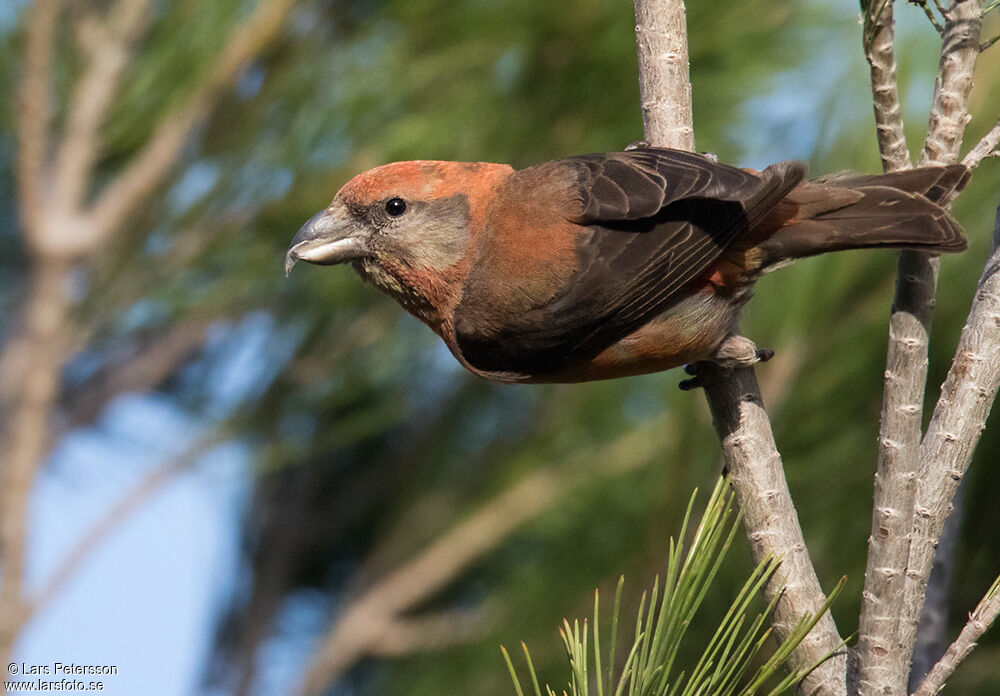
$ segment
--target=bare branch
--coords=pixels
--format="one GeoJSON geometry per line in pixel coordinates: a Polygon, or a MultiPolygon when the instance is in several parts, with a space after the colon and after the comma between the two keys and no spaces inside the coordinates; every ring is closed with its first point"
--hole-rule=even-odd
{"type": "MultiPolygon", "coordinates": [[[[772,556],[782,559],[780,571],[764,589],[768,601],[781,592],[772,621],[779,640],[790,634],[805,614],[815,614],[826,599],[812,565],[787,484],[768,418],[763,406],[755,374],[751,368],[741,368],[727,379],[705,389],[714,422],[750,543],[755,563],[772,556]]],[[[789,659],[793,668],[807,669],[843,644],[831,614],[826,613],[789,659]]],[[[804,694],[846,694],[847,655],[845,651],[825,662],[803,680],[799,691],[804,694]]]]}
{"type": "Polygon", "coordinates": [[[924,607],[919,620],[913,657],[908,680],[908,690],[914,690],[945,652],[949,615],[949,603],[952,593],[952,583],[964,497],[964,487],[960,487],[954,502],[954,508],[944,526],[935,556],[933,568],[928,583],[924,607]]]}
{"type": "MultiPolygon", "coordinates": [[[[744,369],[705,390],[734,486],[753,553],[758,560],[770,553],[783,558],[781,578],[774,578],[768,586],[767,597],[773,597],[783,583],[786,589],[778,601],[773,624],[780,639],[786,637],[804,614],[816,612],[826,599],[809,558],[787,487],[768,418],[761,405],[760,391],[752,369],[744,369]]],[[[683,0],[635,0],[640,88],[646,141],[654,146],[694,149],[683,0]],[[666,108],[677,101],[675,108],[666,108]]],[[[791,656],[792,666],[809,668],[842,643],[831,615],[826,614],[791,656]]],[[[838,696],[846,693],[846,653],[826,661],[804,679],[800,687],[802,693],[838,696]]]]}
{"type": "MultiPolygon", "coordinates": [[[[119,0],[109,12],[107,22],[93,25],[93,36],[89,37],[89,63],[85,72],[78,80],[67,113],[67,127],[56,159],[55,176],[55,191],[61,205],[70,210],[80,210],[89,186],[99,145],[99,130],[118,85],[122,73],[129,62],[133,46],[148,22],[152,0],[119,0]]],[[[61,232],[71,235],[73,230],[61,232]]]]}
{"type": "Polygon", "coordinates": [[[929,119],[928,130],[921,157],[921,165],[948,164],[957,161],[965,129],[970,117],[968,113],[968,100],[972,88],[974,67],[979,54],[979,40],[982,16],[979,0],[957,0],[949,11],[942,43],[941,54],[929,119]]]}
{"type": "MultiPolygon", "coordinates": [[[[0,455],[0,546],[3,552],[4,574],[0,597],[0,656],[9,657],[13,642],[31,609],[23,594],[26,509],[35,474],[51,442],[51,417],[69,335],[69,303],[64,291],[71,257],[93,250],[119,227],[123,220],[164,177],[179,156],[181,147],[199,120],[211,110],[222,89],[274,35],[295,0],[261,0],[247,23],[240,25],[187,102],[165,119],[142,151],[104,191],[89,213],[83,214],[68,200],[49,205],[45,166],[52,109],[49,92],[53,33],[61,3],[56,0],[35,0],[29,25],[23,75],[18,102],[19,159],[18,174],[21,210],[25,239],[37,257],[22,330],[10,340],[0,362],[5,373],[19,369],[17,383],[2,394],[9,421],[0,455]],[[72,239],[62,232],[72,230],[72,239]]],[[[96,151],[98,128],[128,57],[110,50],[115,38],[123,50],[138,36],[147,7],[146,0],[121,0],[108,26],[109,47],[93,47],[91,64],[76,94],[83,112],[69,115],[67,139],[60,154],[59,186],[67,200],[84,197],[96,151]],[[95,91],[84,94],[88,84],[95,91]]]]}
{"type": "Polygon", "coordinates": [[[341,674],[382,645],[401,617],[453,581],[474,562],[496,547],[521,525],[534,518],[597,477],[622,475],[648,462],[661,442],[665,423],[657,422],[636,430],[581,461],[543,467],[527,475],[483,505],[412,559],[378,581],[342,611],[319,646],[298,692],[310,696],[321,693],[341,674]]]}
{"type": "Polygon", "coordinates": [[[52,71],[53,36],[57,18],[62,6],[61,0],[36,0],[31,7],[28,22],[21,81],[19,86],[17,104],[18,168],[17,173],[20,211],[22,222],[29,234],[37,229],[44,207],[44,181],[52,108],[50,95],[52,71]]]}
{"type": "MultiPolygon", "coordinates": [[[[906,692],[906,681],[930,566],[920,581],[920,601],[912,604],[903,591],[912,580],[911,535],[917,493],[922,414],[928,362],[927,354],[940,260],[936,256],[914,251],[902,251],[899,257],[896,292],[890,322],[878,465],[875,480],[875,499],[859,630],[859,693],[898,696],[906,692]]],[[[967,104],[978,43],[979,14],[976,0],[959,0],[945,13],[946,23],[942,41],[940,64],[921,164],[944,164],[956,161],[967,117],[967,104]]],[[[880,94],[873,92],[876,103],[880,94]]]]}
{"type": "Polygon", "coordinates": [[[874,498],[857,647],[860,694],[903,694],[909,656],[901,657],[894,647],[900,613],[917,473],[917,454],[921,436],[922,408],[928,362],[927,350],[939,264],[937,258],[919,252],[903,251],[899,256],[895,297],[890,318],[877,467],[874,479],[874,498]]]}
{"type": "Polygon", "coordinates": [[[63,410],[67,427],[77,427],[92,422],[111,399],[124,392],[149,390],[159,384],[177,369],[178,365],[204,344],[206,330],[214,319],[193,319],[173,324],[140,338],[129,350],[128,355],[110,358],[108,365],[64,397],[63,410]]]}
{"type": "Polygon", "coordinates": [[[994,126],[969,152],[962,161],[963,164],[971,169],[977,167],[983,159],[1000,155],[998,148],[1000,144],[1000,119],[994,126]]]}
{"type": "MultiPolygon", "coordinates": [[[[926,371],[926,347],[933,307],[933,291],[937,281],[937,263],[924,254],[903,251],[899,257],[896,290],[890,322],[880,430],[880,447],[874,483],[874,499],[857,647],[859,689],[862,694],[873,693],[891,682],[899,667],[889,644],[896,633],[896,619],[908,544],[909,520],[915,488],[916,451],[921,437],[921,408],[926,371]]],[[[866,57],[869,64],[877,139],[884,171],[895,171],[911,167],[901,115],[894,52],[894,16],[892,0],[868,0],[863,35],[866,57]]]]}
{"type": "Polygon", "coordinates": [[[372,645],[370,654],[380,657],[398,657],[420,652],[430,652],[453,646],[460,645],[482,638],[488,629],[489,612],[482,608],[447,610],[432,614],[396,619],[383,634],[380,640],[372,645]]]}
{"type": "Polygon", "coordinates": [[[694,151],[694,140],[685,9],[683,0],[635,0],[636,33],[641,105],[645,137],[648,142],[658,146],[694,151]]]}
{"type": "MultiPolygon", "coordinates": [[[[935,549],[961,475],[954,476],[958,466],[963,473],[969,462],[956,459],[949,464],[945,455],[928,459],[929,442],[935,442],[934,429],[948,431],[960,420],[975,420],[974,412],[940,413],[942,404],[949,398],[948,389],[956,390],[960,385],[946,381],[928,432],[920,446],[918,472],[912,512],[906,513],[912,524],[903,580],[903,590],[894,604],[899,618],[890,653],[896,663],[889,690],[882,689],[879,693],[904,694],[915,642],[917,626],[923,605],[935,549]],[[937,487],[942,477],[947,480],[942,489],[937,487]],[[940,499],[939,494],[947,494],[946,500],[940,499]]],[[[981,10],[978,0],[957,0],[948,11],[927,134],[921,160],[922,165],[957,162],[965,127],[969,119],[967,107],[978,50],[981,10]]],[[[915,427],[919,433],[919,419],[926,376],[927,332],[933,307],[938,260],[924,256],[932,282],[911,284],[913,295],[926,300],[924,316],[915,315],[914,319],[923,319],[924,332],[914,335],[919,341],[910,349],[918,352],[919,360],[911,360],[911,367],[918,364],[918,371],[910,373],[910,384],[916,384],[915,376],[919,373],[919,399],[910,403],[919,409],[915,427]]],[[[980,290],[970,315],[970,323],[976,314],[989,278],[989,264],[980,283],[980,290]]],[[[968,434],[968,456],[978,437],[978,431],[968,434]]],[[[963,363],[962,341],[951,374],[963,363]]],[[[914,252],[903,253],[916,262],[921,255],[914,252]]],[[[963,405],[971,407],[971,401],[963,405]]]]}
{"type": "Polygon", "coordinates": [[[920,450],[920,475],[917,483],[912,534],[903,595],[904,614],[901,621],[900,645],[910,654],[938,539],[945,521],[951,511],[953,498],[970,461],[1000,384],[1000,237],[1000,208],[998,208],[992,251],[980,280],[966,324],[960,337],[955,359],[945,381],[920,450]]]}
{"type": "Polygon", "coordinates": [[[894,171],[911,167],[910,158],[905,136],[898,93],[894,52],[894,17],[892,0],[868,0],[869,7],[865,14],[865,29],[864,34],[866,58],[869,64],[877,138],[884,171],[894,171]]]}
{"type": "Polygon", "coordinates": [[[1000,614],[1000,577],[998,577],[974,611],[959,636],[929,673],[918,689],[914,692],[913,696],[933,696],[939,692],[959,664],[971,653],[980,637],[985,633],[1000,614]]]}
{"type": "Polygon", "coordinates": [[[99,196],[93,208],[96,238],[90,244],[96,245],[117,231],[124,220],[165,177],[179,158],[182,146],[196,127],[209,113],[224,89],[276,34],[287,14],[297,0],[260,0],[253,14],[236,29],[202,80],[181,105],[161,122],[143,149],[118,176],[99,196]]]}
{"type": "Polygon", "coordinates": [[[11,414],[0,450],[0,544],[3,562],[3,581],[0,588],[0,660],[8,660],[16,636],[27,617],[27,605],[23,594],[28,504],[36,473],[49,444],[51,406],[56,399],[65,344],[68,301],[65,292],[67,269],[59,264],[45,263],[35,271],[25,316],[24,335],[14,342],[27,347],[25,371],[20,380],[19,389],[11,406],[11,414]]]}
{"type": "Polygon", "coordinates": [[[193,444],[185,451],[168,462],[153,469],[87,530],[66,556],[47,582],[29,602],[33,613],[45,607],[65,586],[95,549],[137,509],[163,487],[195,464],[200,456],[229,437],[231,433],[227,427],[219,427],[193,444]]]}
{"type": "MultiPolygon", "coordinates": [[[[21,330],[8,343],[0,359],[5,376],[14,378],[2,391],[2,405],[9,416],[0,449],[0,548],[3,562],[3,581],[0,585],[0,658],[7,662],[15,640],[30,612],[23,594],[28,499],[38,465],[47,445],[49,407],[55,398],[62,355],[67,301],[63,291],[66,269],[58,264],[51,264],[33,273],[21,330]]],[[[54,31],[62,4],[59,0],[36,0],[30,11],[21,79],[17,102],[18,167],[17,172],[20,213],[23,233],[30,246],[40,231],[46,207],[45,182],[50,122],[52,118],[51,90],[54,31]]]]}

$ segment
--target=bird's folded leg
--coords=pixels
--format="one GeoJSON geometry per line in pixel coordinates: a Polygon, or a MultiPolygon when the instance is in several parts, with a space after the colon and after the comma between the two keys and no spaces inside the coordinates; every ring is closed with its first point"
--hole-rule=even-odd
{"type": "Polygon", "coordinates": [[[693,378],[682,381],[678,386],[683,390],[690,390],[711,385],[728,376],[736,368],[770,360],[774,355],[774,351],[768,348],[758,349],[752,341],[740,335],[733,334],[726,337],[718,346],[710,359],[685,365],[683,370],[693,378]]]}
{"type": "Polygon", "coordinates": [[[730,334],[720,342],[709,360],[720,365],[732,368],[748,366],[760,362],[765,362],[771,359],[775,352],[771,349],[758,349],[755,343],[746,337],[736,334],[730,334]]]}

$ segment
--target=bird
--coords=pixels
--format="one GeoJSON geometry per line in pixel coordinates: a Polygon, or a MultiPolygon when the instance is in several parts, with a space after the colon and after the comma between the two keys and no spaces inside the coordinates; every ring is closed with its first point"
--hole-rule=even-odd
{"type": "Polygon", "coordinates": [[[762,274],[801,258],[838,250],[889,247],[938,253],[963,251],[967,244],[961,228],[945,207],[969,180],[969,170],[961,165],[931,166],[878,175],[843,173],[809,181],[801,161],[781,161],[760,171],[722,164],[713,157],[687,151],[641,146],[626,151],[570,156],[517,170],[506,164],[420,160],[384,164],[354,176],[294,236],[284,258],[286,277],[298,260],[320,265],[351,264],[362,279],[379,288],[437,333],[460,364],[478,376],[504,383],[570,383],[647,374],[684,365],[692,378],[681,383],[682,389],[703,386],[738,367],[769,359],[774,351],[760,348],[737,329],[741,312],[762,274]]]}

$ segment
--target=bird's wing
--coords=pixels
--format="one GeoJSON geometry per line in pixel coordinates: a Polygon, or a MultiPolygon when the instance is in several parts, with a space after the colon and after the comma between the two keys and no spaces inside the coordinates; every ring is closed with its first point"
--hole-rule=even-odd
{"type": "Polygon", "coordinates": [[[570,157],[559,161],[559,165],[576,169],[581,203],[580,212],[572,216],[573,220],[582,224],[594,224],[650,218],[672,203],[689,198],[708,199],[746,204],[762,193],[765,186],[765,177],[742,169],[715,162],[703,155],[677,150],[648,148],[630,151],[570,157]]]}
{"type": "Polygon", "coordinates": [[[804,175],[802,164],[784,161],[757,174],[714,162],[698,154],[662,149],[642,150],[572,157],[539,167],[556,167],[576,177],[575,200],[566,206],[566,218],[576,224],[576,269],[552,297],[529,311],[503,316],[497,311],[485,322],[473,296],[459,305],[456,315],[456,339],[465,359],[482,371],[539,374],[557,371],[573,360],[593,356],[663,312],[676,299],[680,289],[703,274],[728,246],[752,229],[804,175]]]}

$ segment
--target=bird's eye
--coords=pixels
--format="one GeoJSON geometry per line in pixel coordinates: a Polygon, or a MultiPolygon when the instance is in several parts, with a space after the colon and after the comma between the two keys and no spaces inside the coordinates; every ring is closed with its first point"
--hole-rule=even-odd
{"type": "Polygon", "coordinates": [[[388,214],[393,217],[399,217],[406,211],[407,205],[405,201],[397,196],[386,201],[385,205],[385,209],[388,214]]]}

